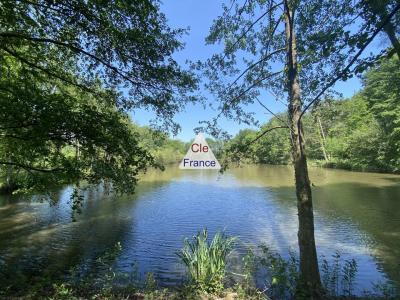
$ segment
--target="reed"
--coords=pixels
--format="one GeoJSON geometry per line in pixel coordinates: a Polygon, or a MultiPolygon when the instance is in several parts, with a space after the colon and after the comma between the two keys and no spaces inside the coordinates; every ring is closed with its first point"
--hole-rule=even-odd
{"type": "Polygon", "coordinates": [[[223,232],[217,232],[214,236],[210,243],[208,240],[208,234],[207,229],[198,232],[191,240],[185,239],[183,248],[177,252],[177,254],[188,269],[188,274],[191,285],[199,291],[212,294],[216,294],[222,291],[224,287],[223,282],[225,271],[227,257],[232,250],[236,240],[236,237],[229,237],[223,232]]]}

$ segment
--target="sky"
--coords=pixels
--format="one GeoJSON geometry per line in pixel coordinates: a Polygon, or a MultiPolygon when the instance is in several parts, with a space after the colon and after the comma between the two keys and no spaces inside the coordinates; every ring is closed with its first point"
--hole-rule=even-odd
{"type": "MultiPolygon", "coordinates": [[[[185,48],[173,56],[178,63],[184,65],[187,59],[194,61],[200,60],[204,61],[215,53],[218,53],[218,47],[211,45],[205,45],[205,39],[213,22],[222,12],[222,0],[164,0],[161,7],[162,12],[166,15],[170,27],[175,28],[185,28],[189,27],[189,33],[181,38],[185,44],[185,48]]],[[[193,129],[200,126],[199,121],[210,120],[219,113],[208,107],[206,108],[200,105],[188,105],[184,111],[177,114],[174,120],[181,125],[181,130],[176,137],[184,141],[188,141],[194,138],[195,134],[193,129]]],[[[340,82],[334,87],[345,97],[350,97],[360,90],[361,84],[360,79],[354,78],[346,82],[340,82]]],[[[138,110],[132,113],[132,119],[140,125],[149,125],[150,121],[154,116],[153,113],[145,110],[138,110]]],[[[265,93],[259,98],[275,113],[285,111],[285,106],[275,100],[269,94],[265,93]]],[[[250,127],[246,125],[241,125],[229,120],[222,120],[220,124],[222,128],[232,135],[236,134],[241,129],[250,127]]],[[[256,113],[256,118],[262,123],[266,122],[272,117],[269,113],[261,108],[260,104],[256,103],[248,109],[256,113]]],[[[201,88],[200,93],[208,98],[213,97],[206,91],[201,88]]]]}

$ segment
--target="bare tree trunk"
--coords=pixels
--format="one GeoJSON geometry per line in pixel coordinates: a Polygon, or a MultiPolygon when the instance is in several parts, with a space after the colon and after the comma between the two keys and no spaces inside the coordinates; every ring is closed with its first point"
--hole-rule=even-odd
{"type": "Polygon", "coordinates": [[[298,240],[300,256],[300,284],[299,288],[302,293],[305,292],[310,299],[319,299],[321,295],[321,284],[314,235],[314,221],[311,189],[308,172],[303,135],[302,124],[300,118],[302,106],[300,95],[300,86],[298,78],[296,43],[293,20],[294,13],[285,0],[285,24],[287,51],[287,66],[288,76],[287,80],[289,97],[289,103],[288,107],[289,113],[289,121],[291,128],[292,156],[295,174],[295,183],[297,199],[299,227],[298,234],[298,240]]]}
{"type": "Polygon", "coordinates": [[[80,152],[80,146],[79,141],[80,140],[76,139],[75,148],[75,156],[76,160],[79,160],[80,152]]]}
{"type": "Polygon", "coordinates": [[[15,168],[11,165],[7,165],[9,166],[6,166],[6,177],[5,186],[4,190],[8,193],[11,193],[15,188],[15,184],[13,176],[13,168],[15,168]]]}
{"type": "Polygon", "coordinates": [[[317,114],[316,118],[318,123],[318,130],[320,134],[320,139],[321,149],[322,149],[325,161],[327,162],[329,161],[329,157],[327,153],[325,145],[326,143],[325,133],[324,132],[321,121],[319,116],[317,114]]]}

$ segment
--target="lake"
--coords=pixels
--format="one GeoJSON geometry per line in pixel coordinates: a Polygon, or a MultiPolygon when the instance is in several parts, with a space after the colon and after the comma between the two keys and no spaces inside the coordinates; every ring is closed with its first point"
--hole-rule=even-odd
{"type": "MultiPolygon", "coordinates": [[[[240,240],[237,251],[233,255],[239,257],[246,251],[246,247],[263,243],[286,256],[289,249],[297,250],[297,214],[292,168],[288,166],[257,165],[230,169],[223,176],[212,170],[180,170],[175,166],[167,167],[166,171],[151,170],[143,176],[134,195],[114,196],[104,192],[101,187],[89,189],[85,192],[85,203],[81,214],[77,216],[76,222],[71,222],[70,186],[50,191],[56,201],[43,201],[43,196],[0,196],[0,261],[2,282],[12,281],[14,274],[19,273],[33,278],[51,274],[63,274],[72,267],[76,267],[120,242],[123,248],[116,262],[117,269],[128,272],[134,264],[139,274],[153,272],[161,285],[173,285],[181,282],[185,271],[174,252],[182,247],[184,238],[193,236],[198,230],[207,227],[211,234],[224,228],[229,235],[239,236],[240,240]]],[[[310,177],[313,185],[316,237],[318,254],[330,259],[336,250],[341,252],[343,259],[354,258],[358,262],[357,291],[371,288],[371,282],[390,280],[400,287],[400,176],[386,174],[353,172],[319,168],[310,168],[310,177]]]]}

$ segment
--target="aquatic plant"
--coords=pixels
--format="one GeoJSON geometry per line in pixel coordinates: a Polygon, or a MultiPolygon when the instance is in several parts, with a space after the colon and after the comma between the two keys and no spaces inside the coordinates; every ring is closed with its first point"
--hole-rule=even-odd
{"type": "Polygon", "coordinates": [[[328,295],[337,297],[341,296],[352,297],[355,286],[355,281],[358,270],[358,265],[355,259],[350,259],[344,260],[343,267],[342,264],[341,255],[339,251],[336,251],[332,256],[331,264],[324,256],[322,256],[321,273],[322,283],[325,290],[328,295]]]}
{"type": "MultiPolygon", "coordinates": [[[[266,288],[265,286],[266,293],[274,299],[279,299],[294,298],[296,293],[300,293],[297,289],[297,285],[299,278],[299,261],[294,252],[289,251],[289,259],[282,258],[280,254],[272,250],[265,245],[259,245],[261,252],[260,256],[255,258],[259,261],[259,266],[266,269],[268,275],[266,281],[266,288]]],[[[296,295],[296,299],[300,299],[300,295],[296,295]]]]}
{"type": "Polygon", "coordinates": [[[185,239],[184,246],[177,254],[188,269],[188,274],[191,285],[200,292],[203,292],[211,294],[217,294],[223,290],[223,282],[227,257],[232,250],[236,239],[235,237],[229,237],[223,232],[217,232],[214,236],[210,243],[208,240],[208,233],[206,228],[194,235],[193,240],[185,239]]]}

